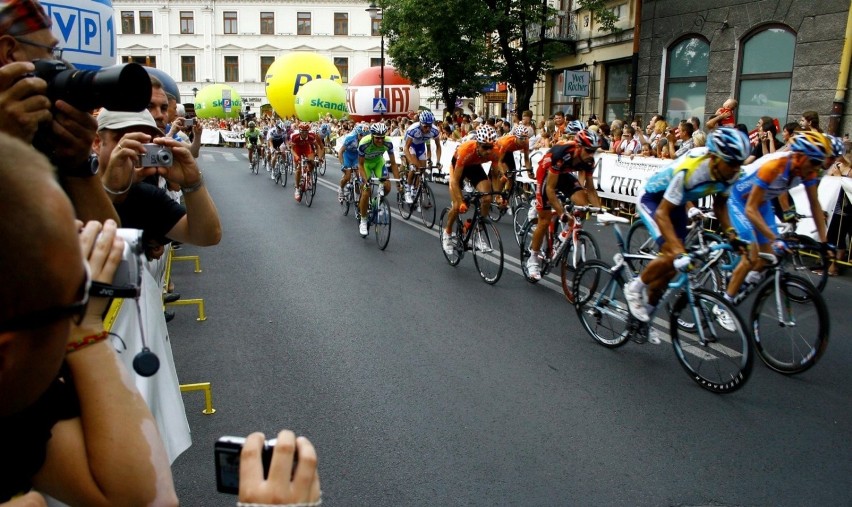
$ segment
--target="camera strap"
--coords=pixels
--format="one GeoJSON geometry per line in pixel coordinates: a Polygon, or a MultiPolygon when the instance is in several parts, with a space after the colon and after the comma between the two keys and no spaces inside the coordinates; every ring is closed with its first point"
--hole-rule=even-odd
{"type": "Polygon", "coordinates": [[[139,286],[116,286],[95,281],[93,281],[89,292],[89,296],[111,298],[139,298],[141,291],[139,286]]]}

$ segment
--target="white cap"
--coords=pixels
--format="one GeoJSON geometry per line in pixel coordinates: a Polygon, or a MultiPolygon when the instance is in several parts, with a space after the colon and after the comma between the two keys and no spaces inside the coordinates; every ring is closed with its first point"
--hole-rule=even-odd
{"type": "Polygon", "coordinates": [[[102,108],[98,114],[97,118],[98,124],[98,131],[107,130],[120,130],[132,127],[141,127],[139,130],[155,136],[165,136],[164,132],[158,128],[154,119],[150,112],[147,109],[139,112],[122,112],[112,111],[102,108]]]}

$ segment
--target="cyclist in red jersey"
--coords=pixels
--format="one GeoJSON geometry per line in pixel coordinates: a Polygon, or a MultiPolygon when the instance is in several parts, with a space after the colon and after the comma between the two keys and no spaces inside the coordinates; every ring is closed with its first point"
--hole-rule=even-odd
{"type": "MultiPolygon", "coordinates": [[[[516,176],[515,171],[518,169],[515,162],[514,152],[521,151],[524,164],[530,178],[534,178],[529,152],[529,131],[526,126],[519,124],[513,129],[513,133],[499,138],[495,144],[495,152],[499,161],[499,166],[502,173],[506,178],[502,189],[505,192],[509,192],[514,184],[516,176]]],[[[501,206],[505,206],[509,203],[503,202],[501,206]]]]}
{"type": "MultiPolygon", "coordinates": [[[[492,182],[486,174],[481,164],[488,162],[492,164],[491,175],[495,175],[500,171],[495,169],[498,163],[497,155],[494,150],[494,144],[497,140],[497,131],[489,125],[482,125],[474,132],[475,139],[462,143],[458,148],[452,160],[452,167],[449,180],[449,187],[452,205],[448,214],[445,233],[443,237],[442,246],[446,254],[452,254],[454,247],[454,241],[452,227],[459,213],[465,213],[468,209],[462,197],[463,179],[467,178],[472,186],[481,192],[492,192],[492,182]]],[[[480,201],[481,207],[480,211],[483,217],[488,217],[491,201],[490,196],[485,196],[480,201]]]]}
{"type": "Polygon", "coordinates": [[[290,148],[294,159],[296,183],[294,196],[297,202],[301,202],[301,195],[299,185],[301,178],[301,158],[305,157],[308,173],[315,169],[313,160],[315,152],[320,157],[324,157],[324,150],[322,144],[314,133],[310,133],[310,125],[306,122],[301,122],[298,126],[298,132],[292,134],[290,138],[290,148]]]}

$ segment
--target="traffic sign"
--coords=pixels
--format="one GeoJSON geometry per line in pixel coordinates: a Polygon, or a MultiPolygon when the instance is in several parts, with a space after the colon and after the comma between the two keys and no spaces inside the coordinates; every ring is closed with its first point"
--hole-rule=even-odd
{"type": "Polygon", "coordinates": [[[387,99],[383,97],[378,97],[373,99],[373,113],[383,114],[387,112],[388,108],[387,99]]]}

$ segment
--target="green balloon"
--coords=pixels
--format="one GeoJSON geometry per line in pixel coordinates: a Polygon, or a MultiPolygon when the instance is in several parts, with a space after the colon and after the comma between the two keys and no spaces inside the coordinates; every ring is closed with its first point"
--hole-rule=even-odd
{"type": "Polygon", "coordinates": [[[212,84],[205,87],[198,92],[195,98],[195,111],[197,116],[201,118],[238,118],[243,105],[241,96],[230,86],[223,84],[212,84]],[[226,113],[225,108],[226,104],[223,95],[223,90],[230,90],[230,112],[226,113]]]}
{"type": "Polygon", "coordinates": [[[300,87],[295,99],[295,111],[298,118],[302,121],[317,121],[329,114],[334,118],[339,119],[347,114],[346,91],[340,83],[326,79],[314,79],[300,87]]]}

